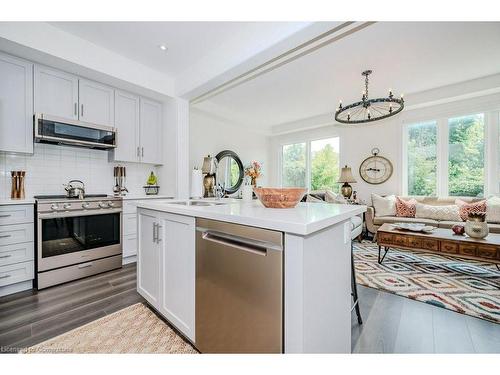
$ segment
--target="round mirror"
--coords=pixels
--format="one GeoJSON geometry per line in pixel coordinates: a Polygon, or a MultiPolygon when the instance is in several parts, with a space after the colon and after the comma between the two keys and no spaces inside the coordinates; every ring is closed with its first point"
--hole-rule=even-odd
{"type": "Polygon", "coordinates": [[[229,150],[225,150],[218,153],[216,157],[218,163],[217,172],[217,183],[223,184],[225,192],[228,194],[232,194],[238,191],[243,181],[244,175],[244,170],[243,165],[240,159],[236,153],[229,150]]]}

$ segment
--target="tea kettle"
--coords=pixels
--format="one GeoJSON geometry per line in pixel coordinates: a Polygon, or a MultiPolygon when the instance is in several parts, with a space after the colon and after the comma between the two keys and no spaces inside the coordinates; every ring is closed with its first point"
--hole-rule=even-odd
{"type": "Polygon", "coordinates": [[[83,182],[79,180],[72,180],[67,183],[69,184],[64,184],[68,199],[69,198],[74,198],[83,199],[85,194],[85,187],[83,182]],[[79,184],[81,186],[76,186],[79,184]]]}

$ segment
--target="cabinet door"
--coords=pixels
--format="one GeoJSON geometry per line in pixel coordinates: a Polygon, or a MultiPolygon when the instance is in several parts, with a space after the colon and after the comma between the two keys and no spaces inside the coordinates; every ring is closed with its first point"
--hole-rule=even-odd
{"type": "Polygon", "coordinates": [[[138,210],[138,241],[137,264],[137,290],[154,308],[159,308],[160,290],[160,256],[159,247],[154,238],[154,232],[157,221],[156,212],[145,210],[138,210]]]}
{"type": "Polygon", "coordinates": [[[69,119],[78,119],[78,79],[76,76],[43,66],[35,65],[35,83],[34,98],[35,112],[56,116],[69,119]]]}
{"type": "Polygon", "coordinates": [[[160,214],[160,231],[161,265],[162,272],[161,279],[161,297],[160,312],[174,325],[191,340],[195,342],[195,222],[195,218],[169,214],[160,214]]]}
{"type": "Polygon", "coordinates": [[[79,81],[79,119],[86,122],[110,126],[114,126],[114,88],[95,82],[81,79],[79,81]]]}
{"type": "Polygon", "coordinates": [[[128,93],[117,90],[115,90],[115,126],[117,130],[117,135],[116,142],[117,146],[114,150],[114,161],[136,162],[139,161],[139,125],[140,127],[139,118],[140,109],[139,102],[139,97],[128,93]]]}
{"type": "Polygon", "coordinates": [[[142,98],[140,100],[140,127],[141,161],[145,163],[162,164],[161,140],[162,136],[162,112],[160,103],[148,99],[142,98]]]}
{"type": "Polygon", "coordinates": [[[33,91],[32,64],[26,61],[2,54],[0,54],[0,151],[31,153],[33,152],[33,91]]]}

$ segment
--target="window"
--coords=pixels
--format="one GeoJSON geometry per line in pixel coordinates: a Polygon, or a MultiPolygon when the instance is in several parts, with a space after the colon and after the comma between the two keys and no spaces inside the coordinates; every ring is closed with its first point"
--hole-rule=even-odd
{"type": "Polygon", "coordinates": [[[437,195],[437,123],[436,121],[414,124],[408,126],[408,151],[407,155],[408,175],[408,194],[420,196],[428,195],[432,196],[437,195]]]}
{"type": "Polygon", "coordinates": [[[484,114],[474,115],[452,118],[448,120],[448,183],[449,195],[456,196],[484,196],[484,114]]]}
{"type": "Polygon", "coordinates": [[[337,191],[338,187],[337,181],[339,176],[339,137],[297,143],[282,146],[281,186],[285,187],[305,187],[311,190],[320,190],[327,189],[337,191]]]}
{"type": "Polygon", "coordinates": [[[485,113],[462,116],[411,124],[406,127],[406,191],[407,195],[454,196],[466,196],[477,197],[485,195],[485,113]]]}
{"type": "Polygon", "coordinates": [[[337,181],[339,177],[339,138],[328,138],[330,139],[319,140],[311,142],[311,190],[321,190],[326,189],[334,191],[338,190],[338,185],[337,181]]]}
{"type": "Polygon", "coordinates": [[[294,144],[283,146],[282,153],[282,187],[306,187],[307,184],[306,179],[306,170],[307,166],[306,157],[306,143],[298,143],[294,144]]]}

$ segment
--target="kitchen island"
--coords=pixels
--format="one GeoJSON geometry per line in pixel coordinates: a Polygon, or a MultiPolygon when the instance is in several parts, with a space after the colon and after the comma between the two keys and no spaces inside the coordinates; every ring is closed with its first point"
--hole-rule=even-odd
{"type": "Polygon", "coordinates": [[[258,201],[246,203],[239,200],[224,199],[195,201],[159,200],[141,202],[138,206],[138,292],[202,352],[273,352],[296,353],[351,353],[351,271],[350,267],[351,217],[362,214],[366,210],[366,206],[317,203],[300,203],[293,209],[267,209],[258,201]]]}

